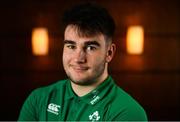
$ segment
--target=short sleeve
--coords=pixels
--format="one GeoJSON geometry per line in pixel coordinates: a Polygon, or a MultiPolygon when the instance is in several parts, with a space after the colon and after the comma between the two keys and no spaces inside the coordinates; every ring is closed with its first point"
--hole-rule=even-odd
{"type": "Polygon", "coordinates": [[[36,94],[34,90],[28,97],[25,101],[21,109],[19,116],[18,121],[37,121],[36,108],[36,104],[37,106],[36,102],[37,104],[36,94]]]}
{"type": "Polygon", "coordinates": [[[140,105],[139,107],[135,106],[134,107],[128,108],[123,111],[120,112],[116,114],[115,113],[112,119],[112,121],[148,121],[148,119],[146,113],[142,107],[140,105]]]}

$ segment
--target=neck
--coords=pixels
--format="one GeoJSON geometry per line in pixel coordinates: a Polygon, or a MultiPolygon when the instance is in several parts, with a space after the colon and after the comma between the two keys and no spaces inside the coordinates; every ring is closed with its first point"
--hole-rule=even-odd
{"type": "Polygon", "coordinates": [[[96,78],[96,82],[94,84],[85,86],[76,84],[72,82],[71,83],[72,88],[75,93],[80,97],[85,95],[92,91],[93,90],[100,84],[105,81],[105,80],[108,76],[108,75],[107,71],[103,73],[102,76],[97,79],[96,78]]]}

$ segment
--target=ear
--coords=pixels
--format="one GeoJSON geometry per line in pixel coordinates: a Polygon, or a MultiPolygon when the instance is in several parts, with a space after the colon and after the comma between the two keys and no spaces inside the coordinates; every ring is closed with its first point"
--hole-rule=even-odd
{"type": "Polygon", "coordinates": [[[113,43],[109,45],[108,48],[106,58],[106,62],[109,63],[112,59],[116,51],[116,45],[113,43]]]}

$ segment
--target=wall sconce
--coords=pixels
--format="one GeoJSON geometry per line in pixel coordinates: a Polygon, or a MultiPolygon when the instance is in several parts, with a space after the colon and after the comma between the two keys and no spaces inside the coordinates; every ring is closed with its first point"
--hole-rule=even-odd
{"type": "Polygon", "coordinates": [[[32,53],[35,55],[47,55],[48,53],[49,46],[48,37],[48,32],[47,28],[39,27],[41,28],[34,28],[32,31],[32,53]]]}
{"type": "Polygon", "coordinates": [[[127,41],[126,39],[127,43],[127,53],[130,54],[141,54],[143,53],[144,43],[144,30],[142,26],[130,26],[129,28],[128,26],[127,35],[127,41]]]}

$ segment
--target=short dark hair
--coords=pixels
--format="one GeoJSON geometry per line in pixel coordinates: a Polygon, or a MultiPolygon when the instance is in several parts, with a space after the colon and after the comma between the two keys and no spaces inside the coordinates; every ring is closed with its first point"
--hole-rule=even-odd
{"type": "Polygon", "coordinates": [[[84,3],[86,4],[81,4],[72,8],[73,9],[68,10],[65,12],[63,17],[64,29],[69,25],[75,25],[73,26],[77,27],[79,36],[89,37],[97,34],[102,34],[106,37],[112,39],[115,29],[115,23],[112,17],[105,8],[102,7],[95,4],[89,3],[84,3]]]}

